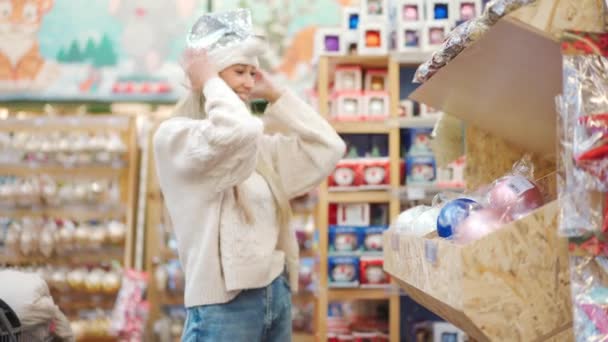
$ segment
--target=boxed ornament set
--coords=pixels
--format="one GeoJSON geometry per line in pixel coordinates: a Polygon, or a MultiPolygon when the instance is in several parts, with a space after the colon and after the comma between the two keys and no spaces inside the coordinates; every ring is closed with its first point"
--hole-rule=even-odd
{"type": "Polygon", "coordinates": [[[328,313],[327,323],[328,327],[327,341],[335,342],[350,341],[374,341],[382,342],[389,341],[387,318],[388,308],[385,303],[377,302],[351,301],[353,302],[333,302],[328,305],[328,313]]]}
{"type": "Polygon", "coordinates": [[[347,54],[370,55],[385,55],[392,51],[403,53],[424,51],[431,52],[442,47],[445,40],[456,25],[473,20],[481,15],[485,0],[404,0],[391,1],[383,0],[365,0],[360,2],[359,7],[348,7],[343,10],[341,27],[324,28],[316,33],[315,40],[315,50],[316,56],[325,55],[343,55],[347,54]]]}
{"type": "Polygon", "coordinates": [[[382,249],[382,233],[389,227],[385,226],[329,226],[329,255],[381,255],[382,249]]]}
{"type": "MultiPolygon", "coordinates": [[[[357,134],[343,136],[348,146],[348,152],[344,159],[340,160],[328,180],[328,185],[331,191],[381,190],[390,188],[390,160],[388,156],[388,140],[386,135],[373,135],[357,134]]],[[[401,165],[402,171],[405,165],[401,165]]]]}
{"type": "Polygon", "coordinates": [[[388,77],[386,69],[364,69],[359,66],[340,65],[336,67],[334,84],[331,99],[331,119],[337,121],[381,121],[388,118],[390,109],[388,90],[388,77]]]}

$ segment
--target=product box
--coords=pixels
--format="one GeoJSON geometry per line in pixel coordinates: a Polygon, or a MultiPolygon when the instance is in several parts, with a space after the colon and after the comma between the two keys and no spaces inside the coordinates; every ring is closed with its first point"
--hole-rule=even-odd
{"type": "Polygon", "coordinates": [[[379,157],[377,158],[366,158],[361,161],[362,176],[362,180],[361,184],[363,189],[384,189],[390,187],[390,159],[387,157],[379,157]]]}
{"type": "Polygon", "coordinates": [[[351,255],[359,253],[362,248],[363,242],[363,236],[361,231],[358,227],[348,226],[329,226],[329,254],[334,255],[351,255]]]}
{"type": "Polygon", "coordinates": [[[416,340],[428,342],[463,342],[468,340],[466,334],[455,326],[447,322],[424,322],[414,325],[416,340]]]}
{"type": "Polygon", "coordinates": [[[350,91],[338,91],[333,94],[332,119],[339,121],[357,121],[365,119],[367,106],[366,99],[361,92],[352,90],[350,91]]]}
{"type": "Polygon", "coordinates": [[[362,256],[359,261],[360,267],[360,283],[361,287],[387,287],[390,283],[390,278],[387,273],[384,272],[383,267],[383,258],[380,256],[362,256]]]}
{"type": "Polygon", "coordinates": [[[430,184],[435,182],[436,176],[436,165],[434,156],[430,155],[408,155],[406,161],[406,180],[407,184],[430,184]]]}
{"type": "Polygon", "coordinates": [[[425,155],[432,154],[431,143],[431,136],[433,129],[431,128],[412,128],[407,131],[408,138],[407,145],[407,151],[408,155],[425,155]]]}
{"type": "Polygon", "coordinates": [[[380,120],[384,120],[388,118],[390,114],[390,104],[388,92],[384,91],[364,91],[363,95],[364,99],[364,105],[363,112],[365,116],[365,120],[371,120],[369,121],[380,120]]]}
{"type": "Polygon", "coordinates": [[[366,69],[365,74],[364,91],[381,92],[388,92],[389,85],[388,78],[388,73],[386,69],[366,69]]]}
{"type": "Polygon", "coordinates": [[[341,226],[369,226],[371,221],[371,207],[369,203],[341,203],[337,204],[336,223],[341,226]]]}
{"type": "Polygon", "coordinates": [[[315,34],[315,56],[341,56],[345,54],[346,50],[346,41],[341,28],[319,28],[315,34]]]}
{"type": "Polygon", "coordinates": [[[328,259],[328,283],[330,287],[359,287],[359,258],[354,256],[330,256],[328,259]]]}
{"type": "Polygon", "coordinates": [[[466,184],[464,178],[464,171],[466,164],[466,157],[464,156],[450,163],[446,167],[438,168],[437,171],[437,186],[447,188],[464,188],[466,184]]]}
{"type": "Polygon", "coordinates": [[[362,81],[363,77],[362,68],[359,66],[348,66],[345,65],[341,66],[337,66],[335,72],[335,76],[334,91],[362,91],[362,81]]]}
{"type": "Polygon", "coordinates": [[[338,162],[335,169],[329,178],[328,183],[330,190],[340,190],[338,189],[346,190],[356,188],[362,184],[363,170],[362,165],[358,159],[344,159],[338,162]]]}
{"type": "Polygon", "coordinates": [[[377,253],[381,254],[383,249],[383,239],[382,235],[388,228],[388,226],[372,226],[368,227],[360,227],[363,241],[362,246],[362,251],[367,254],[368,253],[377,253]]]}

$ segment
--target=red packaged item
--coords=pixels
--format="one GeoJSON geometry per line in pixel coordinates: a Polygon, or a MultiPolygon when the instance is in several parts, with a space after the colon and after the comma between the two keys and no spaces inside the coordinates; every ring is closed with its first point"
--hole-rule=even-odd
{"type": "Polygon", "coordinates": [[[353,332],[354,342],[372,342],[376,341],[379,335],[378,333],[374,332],[353,332]]]}
{"type": "Polygon", "coordinates": [[[329,178],[329,187],[332,188],[345,189],[357,187],[362,184],[362,180],[363,170],[361,162],[359,160],[349,159],[344,159],[339,161],[334,171],[329,178]]]}
{"type": "Polygon", "coordinates": [[[367,188],[385,188],[390,187],[390,159],[387,157],[380,157],[378,158],[373,158],[365,159],[361,162],[362,170],[362,184],[367,188]]]}
{"type": "Polygon", "coordinates": [[[382,287],[388,285],[390,282],[390,277],[384,272],[383,267],[383,261],[382,257],[364,256],[360,258],[360,283],[362,287],[374,287],[378,286],[382,287]]]}

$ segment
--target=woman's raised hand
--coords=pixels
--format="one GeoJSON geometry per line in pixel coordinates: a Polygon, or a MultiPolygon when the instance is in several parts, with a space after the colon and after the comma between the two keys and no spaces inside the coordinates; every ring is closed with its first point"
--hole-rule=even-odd
{"type": "Polygon", "coordinates": [[[186,48],[183,54],[182,61],[182,66],[190,82],[192,90],[199,92],[201,91],[208,80],[218,75],[218,72],[213,64],[209,59],[205,49],[186,48]]]}
{"type": "Polygon", "coordinates": [[[255,79],[255,85],[252,91],[252,98],[261,98],[266,100],[272,103],[276,101],[280,96],[282,91],[270,78],[270,76],[264,71],[258,69],[255,79]]]}

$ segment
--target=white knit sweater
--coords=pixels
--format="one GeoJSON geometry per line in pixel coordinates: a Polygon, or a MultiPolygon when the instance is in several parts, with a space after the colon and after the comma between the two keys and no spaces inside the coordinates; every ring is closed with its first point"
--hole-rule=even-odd
{"type": "Polygon", "coordinates": [[[176,116],[162,123],[154,136],[154,147],[158,176],[177,239],[179,256],[186,275],[185,302],[186,307],[227,302],[236,296],[240,290],[263,287],[271,283],[287,264],[292,288],[297,290],[298,252],[294,233],[288,230],[282,239],[271,192],[266,181],[255,170],[259,158],[263,158],[275,171],[286,195],[292,198],[307,192],[316,186],[331,172],[345,151],[345,144],[326,121],[305,103],[288,91],[266,110],[265,118],[281,125],[286,134],[264,135],[264,125],[261,120],[251,115],[247,107],[220,78],[212,78],[204,86],[206,120],[198,120],[176,116]],[[237,208],[233,188],[238,184],[243,198],[250,207],[254,216],[252,225],[247,224],[237,208]]]}

